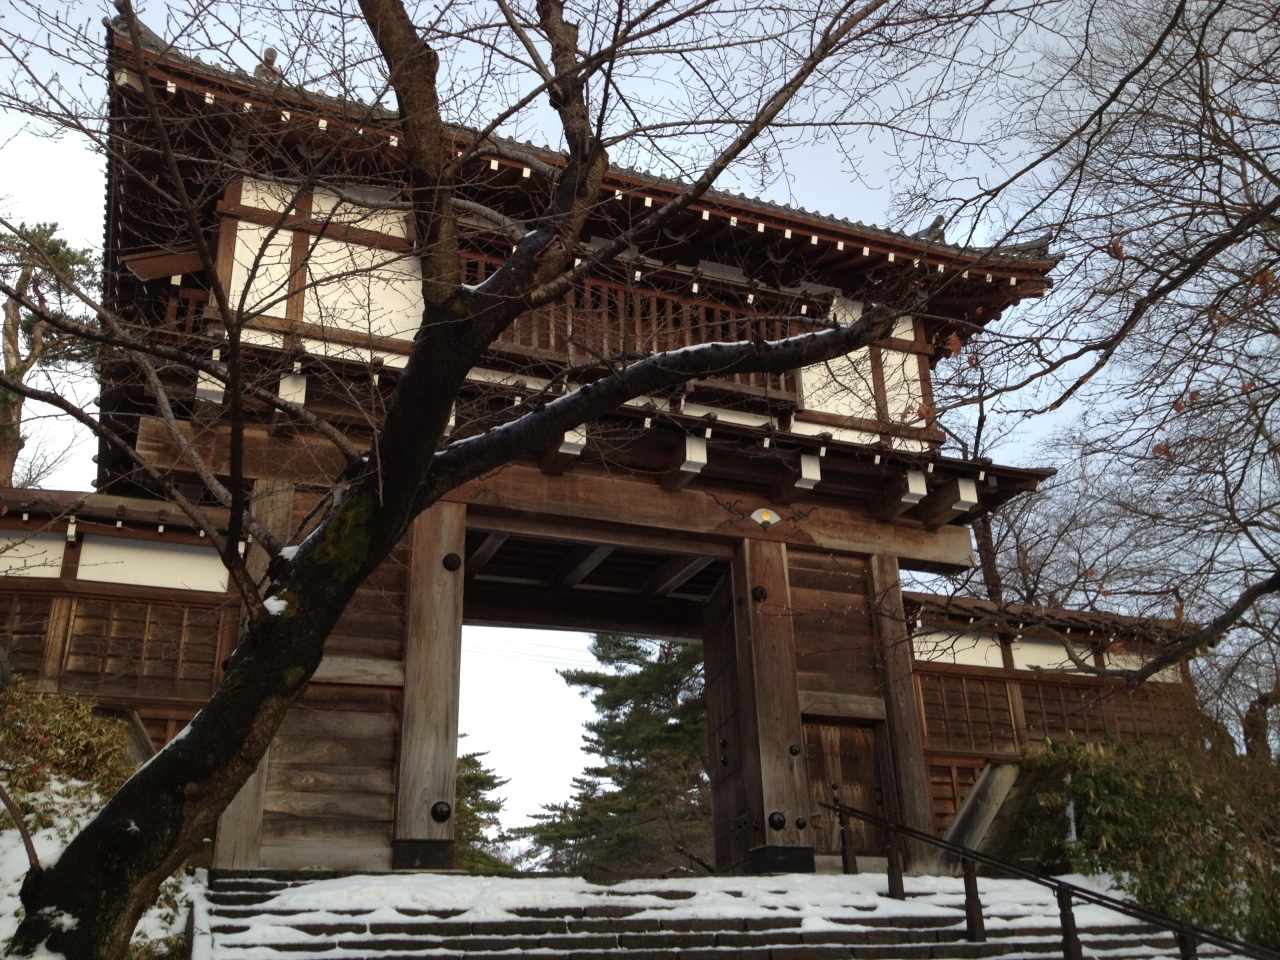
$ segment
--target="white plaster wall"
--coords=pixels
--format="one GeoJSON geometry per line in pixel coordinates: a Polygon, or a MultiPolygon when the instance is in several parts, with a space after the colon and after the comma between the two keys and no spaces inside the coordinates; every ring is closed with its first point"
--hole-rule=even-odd
{"type": "Polygon", "coordinates": [[[923,400],[918,358],[915,354],[887,349],[881,351],[888,414],[891,421],[920,427],[925,423],[918,418],[918,409],[923,400]]]}
{"type": "Polygon", "coordinates": [[[60,574],[66,540],[66,534],[53,532],[31,533],[10,531],[0,534],[0,575],[50,578],[57,578],[60,574]]]}
{"type": "MultiPolygon", "coordinates": [[[[1077,669],[1066,652],[1061,642],[1049,639],[1025,638],[1012,642],[1012,651],[1015,669],[1073,670],[1077,669]]],[[[1092,662],[1092,650],[1089,644],[1074,644],[1075,652],[1087,662],[1092,662]]]]}
{"type": "Polygon", "coordinates": [[[877,418],[870,352],[865,348],[841,358],[804,368],[801,372],[801,379],[805,409],[836,415],[873,420],[877,418]]]}
{"type": "Polygon", "coordinates": [[[423,308],[420,267],[417,259],[385,251],[324,238],[315,243],[308,263],[309,283],[305,298],[304,319],[308,323],[375,336],[411,340],[421,322],[423,308]]]}
{"type": "MultiPolygon", "coordinates": [[[[1148,661],[1148,657],[1140,653],[1112,649],[1104,652],[1104,660],[1108,668],[1127,670],[1138,670],[1148,661]]],[[[1176,665],[1170,665],[1157,673],[1149,679],[1159,682],[1181,682],[1182,678],[1180,668],[1176,665]]]]}
{"type": "Polygon", "coordinates": [[[930,662],[1002,668],[1003,662],[999,639],[992,635],[980,633],[951,633],[943,631],[930,631],[916,634],[912,639],[917,660],[930,662]]]}
{"type": "Polygon", "coordinates": [[[168,588],[226,592],[229,575],[213,547],[84,535],[77,575],[79,580],[168,588]]]}
{"type": "MultiPolygon", "coordinates": [[[[279,231],[268,239],[271,232],[267,227],[241,221],[239,225],[228,299],[234,309],[248,285],[248,292],[245,301],[246,316],[261,315],[284,318],[286,309],[291,261],[292,231],[279,231]]],[[[257,331],[256,336],[267,340],[266,345],[279,346],[280,335],[257,331]]]]}
{"type": "MultiPolygon", "coordinates": [[[[371,207],[362,206],[340,200],[337,195],[326,191],[315,191],[312,200],[312,214],[313,218],[360,228],[399,238],[407,237],[408,213],[403,210],[387,209],[376,204],[395,202],[398,198],[386,191],[371,189],[364,192],[363,198],[376,205],[371,207]]],[[[352,198],[359,191],[352,190],[352,198]]]]}

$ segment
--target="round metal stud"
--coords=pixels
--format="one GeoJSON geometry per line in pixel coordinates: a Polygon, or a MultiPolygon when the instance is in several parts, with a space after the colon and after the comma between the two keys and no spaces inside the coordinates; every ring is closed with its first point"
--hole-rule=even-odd
{"type": "Polygon", "coordinates": [[[768,592],[766,588],[762,586],[754,586],[751,591],[751,595],[753,600],[758,603],[762,603],[766,601],[768,597],[768,592]]]}
{"type": "Polygon", "coordinates": [[[462,560],[458,554],[452,552],[445,555],[442,560],[442,564],[445,569],[451,572],[459,570],[462,565],[462,560]]]}
{"type": "Polygon", "coordinates": [[[786,817],[781,811],[773,811],[768,817],[768,823],[771,828],[775,830],[783,830],[786,825],[786,817]]]}
{"type": "Polygon", "coordinates": [[[793,757],[797,757],[802,753],[802,748],[797,744],[792,744],[789,748],[790,753],[793,757]]]}
{"type": "Polygon", "coordinates": [[[430,812],[431,818],[438,823],[443,823],[450,819],[452,812],[451,805],[445,801],[438,801],[431,807],[430,812]]]}
{"type": "Polygon", "coordinates": [[[807,821],[805,817],[801,817],[796,819],[795,824],[798,830],[804,830],[807,826],[807,821]]]}

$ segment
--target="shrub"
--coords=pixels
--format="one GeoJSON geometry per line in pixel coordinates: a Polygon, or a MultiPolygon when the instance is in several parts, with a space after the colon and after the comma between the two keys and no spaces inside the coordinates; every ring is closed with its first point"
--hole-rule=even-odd
{"type": "MultiPolygon", "coordinates": [[[[26,818],[29,830],[58,826],[61,832],[74,831],[86,816],[95,810],[122,785],[134,769],[129,757],[130,728],[124,721],[94,714],[91,703],[77,697],[35,693],[16,677],[11,687],[0,696],[0,766],[9,791],[26,818]]],[[[0,816],[0,829],[13,829],[13,821],[6,813],[0,816]]]]}
{"type": "Polygon", "coordinates": [[[1033,846],[1039,850],[1042,868],[1112,875],[1119,886],[1141,904],[1193,923],[1275,948],[1280,942],[1280,767],[1267,760],[1205,750],[1195,743],[1176,746],[1139,743],[1086,743],[1049,741],[1043,750],[1027,754],[1021,763],[1033,774],[1059,773],[1060,788],[1044,790],[1036,796],[1041,814],[1031,822],[1033,846]],[[1060,829],[1069,807],[1073,809],[1077,838],[1070,842],[1060,829]]]}

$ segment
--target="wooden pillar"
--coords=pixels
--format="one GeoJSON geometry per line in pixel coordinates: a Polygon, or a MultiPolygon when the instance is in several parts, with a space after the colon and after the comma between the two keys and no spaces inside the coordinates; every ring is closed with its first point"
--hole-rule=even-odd
{"type": "Polygon", "coordinates": [[[738,696],[749,852],[746,867],[751,872],[814,872],[814,851],[808,824],[811,820],[795,662],[795,648],[785,544],[744,539],[739,545],[733,564],[734,617],[738,696]]]}
{"type": "MultiPolygon", "coordinates": [[[[269,747],[257,768],[221,816],[216,834],[213,861],[214,869],[256,869],[259,865],[263,813],[270,753],[269,747]]],[[[261,479],[255,483],[251,509],[257,520],[283,543],[293,534],[294,486],[289,482],[261,479]]],[[[251,577],[258,580],[265,575],[270,557],[258,544],[251,544],[246,551],[246,567],[251,577]]]]}
{"type": "MultiPolygon", "coordinates": [[[[923,737],[913,672],[913,650],[902,598],[897,557],[873,555],[869,560],[876,637],[878,645],[888,738],[888,754],[892,770],[886,771],[893,796],[887,798],[888,813],[909,828],[933,834],[932,803],[923,751],[923,737]]],[[[924,844],[907,842],[907,870],[916,873],[932,872],[936,859],[932,848],[924,844]]]]}
{"type": "Polygon", "coordinates": [[[454,864],[454,817],[464,573],[460,562],[465,553],[465,505],[439,502],[419,516],[413,525],[404,667],[404,680],[392,869],[451,869],[454,864]]]}

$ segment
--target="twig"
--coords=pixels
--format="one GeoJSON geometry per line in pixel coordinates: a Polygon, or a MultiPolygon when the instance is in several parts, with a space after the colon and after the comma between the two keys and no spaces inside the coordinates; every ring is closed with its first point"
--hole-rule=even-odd
{"type": "Polygon", "coordinates": [[[32,871],[38,871],[42,869],[31,835],[26,827],[22,813],[2,783],[0,783],[0,800],[14,821],[22,837],[32,871]]]}

